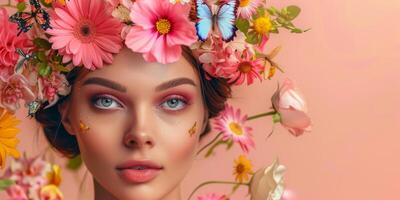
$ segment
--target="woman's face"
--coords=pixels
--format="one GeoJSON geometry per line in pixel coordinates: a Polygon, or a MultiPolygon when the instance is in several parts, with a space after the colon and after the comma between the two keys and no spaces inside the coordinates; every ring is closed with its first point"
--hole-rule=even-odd
{"type": "Polygon", "coordinates": [[[74,83],[71,97],[61,108],[64,126],[70,134],[76,135],[82,157],[87,167],[99,184],[118,199],[136,199],[140,200],[155,199],[161,199],[171,192],[179,192],[179,184],[189,169],[195,155],[205,116],[205,109],[202,98],[199,77],[192,65],[182,57],[178,62],[167,65],[145,62],[140,55],[132,52],[125,48],[115,57],[112,65],[83,75],[74,83]],[[145,162],[152,162],[154,166],[145,162]]]}

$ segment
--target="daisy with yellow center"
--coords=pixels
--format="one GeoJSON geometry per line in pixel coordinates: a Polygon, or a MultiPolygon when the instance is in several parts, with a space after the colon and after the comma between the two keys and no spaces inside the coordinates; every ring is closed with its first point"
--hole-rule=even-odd
{"type": "Polygon", "coordinates": [[[6,164],[6,155],[10,155],[15,158],[19,158],[20,154],[16,147],[19,142],[19,141],[16,137],[16,135],[20,130],[16,127],[20,122],[13,114],[9,113],[6,109],[2,108],[0,108],[0,165],[2,170],[6,164]]]}
{"type": "Polygon", "coordinates": [[[258,34],[265,35],[269,34],[272,28],[272,23],[270,18],[268,14],[267,13],[263,14],[265,15],[259,16],[255,19],[253,23],[254,29],[258,34]]]}
{"type": "Polygon", "coordinates": [[[243,155],[241,155],[237,158],[239,159],[234,160],[234,162],[233,175],[235,176],[235,180],[241,183],[242,183],[249,180],[249,175],[250,177],[253,173],[252,169],[252,165],[249,159],[248,159],[243,155]]]}
{"type": "Polygon", "coordinates": [[[226,105],[225,110],[221,112],[219,116],[215,119],[215,129],[221,131],[223,135],[222,141],[232,140],[240,145],[241,148],[246,154],[249,150],[250,146],[254,147],[255,145],[254,141],[253,141],[251,132],[252,128],[244,125],[247,119],[247,115],[242,116],[240,109],[235,110],[232,106],[226,105]]]}
{"type": "Polygon", "coordinates": [[[262,52],[269,38],[270,31],[274,29],[274,26],[269,15],[266,11],[262,12],[259,12],[255,17],[252,23],[252,28],[254,32],[259,36],[257,37],[261,39],[258,45],[259,50],[262,52]]]}
{"type": "Polygon", "coordinates": [[[131,20],[134,24],[127,35],[125,41],[126,46],[135,52],[142,53],[144,59],[149,62],[158,62],[164,64],[176,62],[182,54],[182,46],[189,46],[197,41],[196,29],[194,25],[187,16],[188,16],[191,8],[186,5],[182,5],[185,1],[175,1],[155,0],[138,1],[131,6],[130,11],[131,20]]]}
{"type": "Polygon", "coordinates": [[[264,60],[260,58],[256,58],[254,54],[247,48],[242,52],[236,51],[235,54],[236,58],[238,61],[238,63],[232,67],[237,69],[231,74],[229,81],[229,83],[233,83],[237,85],[240,85],[246,81],[247,81],[247,85],[249,85],[253,83],[255,79],[259,79],[260,81],[262,80],[261,75],[260,75],[263,70],[264,72],[264,60]]]}
{"type": "Polygon", "coordinates": [[[164,19],[163,18],[159,19],[156,23],[156,28],[157,32],[158,32],[163,35],[169,33],[171,29],[171,24],[169,20],[168,19],[164,19]]]}
{"type": "Polygon", "coordinates": [[[256,12],[257,6],[258,8],[261,4],[261,0],[240,0],[240,3],[238,9],[238,16],[239,16],[245,19],[250,19],[256,12]]]}

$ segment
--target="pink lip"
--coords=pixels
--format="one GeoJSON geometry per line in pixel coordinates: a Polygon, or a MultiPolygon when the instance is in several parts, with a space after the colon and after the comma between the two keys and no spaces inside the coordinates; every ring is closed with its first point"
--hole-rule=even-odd
{"type": "Polygon", "coordinates": [[[147,182],[151,180],[156,177],[163,168],[162,166],[151,161],[147,160],[130,160],[116,167],[121,178],[130,183],[142,183],[147,182]],[[135,167],[139,167],[142,169],[135,169],[135,167]]]}

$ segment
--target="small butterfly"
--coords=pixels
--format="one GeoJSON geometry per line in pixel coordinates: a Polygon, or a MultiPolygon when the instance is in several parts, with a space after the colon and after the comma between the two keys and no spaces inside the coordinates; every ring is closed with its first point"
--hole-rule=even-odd
{"type": "Polygon", "coordinates": [[[20,35],[21,32],[27,32],[33,27],[33,23],[36,21],[40,26],[43,30],[48,30],[46,29],[51,28],[50,25],[49,14],[43,9],[41,7],[40,3],[36,0],[29,0],[31,7],[31,12],[18,12],[13,15],[9,18],[10,21],[18,24],[18,29],[20,30],[17,35],[20,35]]]}
{"type": "Polygon", "coordinates": [[[28,106],[28,116],[32,118],[37,111],[38,111],[42,104],[41,103],[39,100],[35,100],[33,101],[32,101],[27,104],[28,106]]]}
{"type": "Polygon", "coordinates": [[[24,62],[29,60],[36,57],[35,56],[34,54],[25,54],[21,49],[17,48],[16,51],[20,56],[20,57],[15,67],[15,73],[20,73],[23,67],[24,62]]]}
{"type": "Polygon", "coordinates": [[[236,35],[237,27],[235,26],[235,22],[237,13],[237,9],[239,4],[239,0],[226,0],[220,3],[218,10],[216,14],[214,14],[209,5],[203,0],[195,0],[195,3],[194,7],[196,12],[196,16],[197,20],[196,25],[197,34],[200,40],[204,42],[209,36],[211,32],[214,32],[216,26],[224,41],[227,42],[231,41],[236,35]]]}

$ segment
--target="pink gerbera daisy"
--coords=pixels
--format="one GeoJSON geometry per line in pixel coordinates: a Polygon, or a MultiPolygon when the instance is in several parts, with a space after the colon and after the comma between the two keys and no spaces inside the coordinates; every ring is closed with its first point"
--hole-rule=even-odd
{"type": "Polygon", "coordinates": [[[78,66],[83,64],[85,68],[92,69],[100,68],[103,66],[103,62],[110,63],[113,61],[112,53],[118,53],[122,46],[122,40],[120,36],[121,24],[118,20],[112,17],[110,13],[105,12],[105,3],[100,0],[71,0],[66,2],[66,7],[57,6],[51,14],[51,23],[52,29],[48,29],[46,32],[53,36],[48,40],[53,43],[51,48],[58,50],[60,54],[64,56],[62,61],[66,62],[72,60],[74,65],[78,66]]]}
{"type": "Polygon", "coordinates": [[[174,62],[178,60],[181,54],[181,45],[185,45],[188,46],[195,42],[197,38],[194,26],[189,20],[188,16],[191,6],[179,4],[172,4],[167,0],[142,0],[133,4],[130,15],[131,19],[135,25],[131,29],[126,38],[126,45],[133,51],[143,53],[144,60],[152,62],[155,61],[165,64],[174,62]]]}
{"type": "Polygon", "coordinates": [[[239,108],[235,110],[232,106],[226,105],[225,110],[216,118],[215,125],[215,129],[223,132],[223,140],[225,141],[229,139],[233,139],[233,141],[238,143],[244,152],[247,153],[250,146],[255,147],[254,141],[252,139],[252,133],[251,135],[252,128],[244,125],[247,119],[247,115],[241,116],[241,112],[239,108]]]}
{"type": "Polygon", "coordinates": [[[232,83],[236,83],[234,84],[239,85],[242,84],[247,78],[247,85],[248,85],[252,84],[254,79],[257,78],[262,81],[260,73],[264,70],[264,60],[260,58],[255,58],[253,54],[246,48],[242,53],[238,51],[237,53],[236,51],[236,58],[238,59],[238,63],[234,66],[236,70],[232,75],[230,78],[229,82],[232,83]]]}
{"type": "Polygon", "coordinates": [[[243,18],[248,19],[249,19],[253,16],[252,15],[256,13],[256,11],[257,7],[261,5],[261,1],[259,0],[240,0],[240,3],[238,9],[238,15],[243,18]]]}

